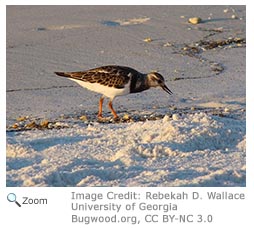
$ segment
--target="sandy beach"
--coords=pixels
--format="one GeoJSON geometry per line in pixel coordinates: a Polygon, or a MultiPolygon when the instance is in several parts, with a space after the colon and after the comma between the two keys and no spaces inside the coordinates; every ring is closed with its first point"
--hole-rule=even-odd
{"type": "Polygon", "coordinates": [[[13,6],[7,6],[7,77],[7,121],[7,178],[7,186],[245,186],[246,182],[246,119],[245,115],[246,97],[246,46],[245,42],[246,36],[246,10],[244,6],[13,6]],[[100,94],[89,91],[69,80],[55,76],[54,71],[80,71],[111,64],[128,66],[143,72],[158,71],[163,75],[169,88],[174,92],[171,96],[159,89],[151,89],[141,93],[115,98],[114,106],[122,121],[114,122],[106,106],[104,107],[106,119],[105,123],[98,122],[96,118],[100,94]],[[193,17],[201,17],[201,22],[195,25],[187,21],[193,17]]]}

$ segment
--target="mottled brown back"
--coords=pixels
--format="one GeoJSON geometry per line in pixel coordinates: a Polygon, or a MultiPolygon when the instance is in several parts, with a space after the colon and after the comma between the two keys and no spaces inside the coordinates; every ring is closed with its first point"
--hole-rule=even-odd
{"type": "Polygon", "coordinates": [[[56,74],[60,76],[67,77],[92,83],[99,83],[99,84],[111,87],[120,88],[124,88],[125,84],[127,84],[132,76],[136,77],[141,74],[137,71],[131,68],[123,66],[117,66],[111,65],[113,66],[105,66],[93,69],[87,70],[89,71],[71,72],[55,72],[56,74]]]}

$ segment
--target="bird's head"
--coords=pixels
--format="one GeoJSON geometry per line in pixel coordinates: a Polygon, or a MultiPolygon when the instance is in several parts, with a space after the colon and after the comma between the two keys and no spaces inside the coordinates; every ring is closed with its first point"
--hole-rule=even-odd
{"type": "Polygon", "coordinates": [[[158,86],[160,87],[169,94],[171,95],[172,93],[172,91],[166,86],[164,78],[162,75],[156,72],[151,72],[147,75],[148,79],[148,82],[150,87],[158,87],[158,86]]]}

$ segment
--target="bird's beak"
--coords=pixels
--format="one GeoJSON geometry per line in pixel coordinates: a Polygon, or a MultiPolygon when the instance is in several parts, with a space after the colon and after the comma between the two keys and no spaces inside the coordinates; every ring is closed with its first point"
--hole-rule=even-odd
{"type": "Polygon", "coordinates": [[[163,90],[167,92],[167,93],[171,95],[172,94],[174,93],[172,92],[165,84],[161,86],[163,90]]]}

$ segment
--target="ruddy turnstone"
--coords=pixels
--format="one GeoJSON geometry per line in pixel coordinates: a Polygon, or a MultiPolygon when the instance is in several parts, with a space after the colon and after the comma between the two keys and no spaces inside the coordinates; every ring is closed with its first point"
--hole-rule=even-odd
{"type": "Polygon", "coordinates": [[[92,69],[86,71],[72,72],[55,72],[56,75],[64,77],[74,81],[83,87],[96,92],[102,94],[102,95],[99,101],[99,107],[98,118],[102,118],[102,107],[104,98],[107,97],[110,99],[108,105],[115,119],[119,118],[113,107],[112,103],[115,97],[120,96],[126,95],[132,93],[136,93],[141,92],[148,89],[152,87],[160,87],[169,94],[172,94],[171,90],[165,85],[164,79],[162,75],[156,72],[151,72],[147,74],[140,73],[136,70],[129,67],[112,65],[110,66],[103,66],[98,68],[92,69]]]}

